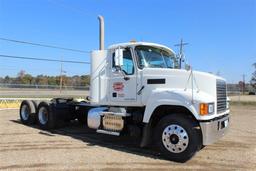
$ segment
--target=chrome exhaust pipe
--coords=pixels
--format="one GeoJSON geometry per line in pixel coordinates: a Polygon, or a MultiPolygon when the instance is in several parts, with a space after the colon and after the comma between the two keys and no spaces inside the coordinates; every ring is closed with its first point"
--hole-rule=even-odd
{"type": "Polygon", "coordinates": [[[104,20],[103,16],[99,15],[98,17],[99,21],[99,50],[104,50],[104,20]]]}

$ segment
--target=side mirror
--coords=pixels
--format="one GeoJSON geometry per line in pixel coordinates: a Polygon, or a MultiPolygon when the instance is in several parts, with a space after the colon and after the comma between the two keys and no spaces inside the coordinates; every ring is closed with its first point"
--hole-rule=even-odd
{"type": "Polygon", "coordinates": [[[116,67],[120,67],[123,66],[123,53],[124,49],[119,48],[115,50],[115,54],[114,59],[115,63],[114,63],[116,67]]]}

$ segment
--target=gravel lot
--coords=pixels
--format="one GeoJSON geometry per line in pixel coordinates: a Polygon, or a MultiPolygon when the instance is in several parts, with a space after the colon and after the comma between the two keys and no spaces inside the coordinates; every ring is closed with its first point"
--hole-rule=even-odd
{"type": "Polygon", "coordinates": [[[138,148],[138,143],[127,138],[122,138],[100,135],[96,136],[93,132],[85,130],[85,128],[78,126],[76,122],[72,123],[67,127],[50,132],[40,130],[36,127],[27,126],[20,124],[18,110],[0,110],[0,170],[93,170],[111,171],[120,170],[207,170],[254,170],[256,166],[256,106],[232,106],[232,114],[230,131],[225,137],[213,145],[208,146],[203,149],[188,162],[181,164],[162,159],[158,153],[149,148],[145,149],[138,148]]]}
{"type": "Polygon", "coordinates": [[[245,102],[256,102],[256,95],[240,95],[242,96],[237,95],[235,96],[230,96],[228,97],[232,100],[230,101],[237,101],[240,102],[238,101],[245,102]]]}

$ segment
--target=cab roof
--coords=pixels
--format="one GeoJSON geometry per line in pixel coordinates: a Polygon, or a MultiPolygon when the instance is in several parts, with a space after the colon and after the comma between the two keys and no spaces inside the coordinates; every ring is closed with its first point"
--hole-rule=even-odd
{"type": "Polygon", "coordinates": [[[140,45],[149,46],[160,48],[161,48],[174,54],[175,54],[173,50],[166,46],[160,44],[147,42],[129,42],[125,43],[122,43],[114,44],[108,47],[108,49],[115,49],[119,47],[132,47],[140,45]]]}

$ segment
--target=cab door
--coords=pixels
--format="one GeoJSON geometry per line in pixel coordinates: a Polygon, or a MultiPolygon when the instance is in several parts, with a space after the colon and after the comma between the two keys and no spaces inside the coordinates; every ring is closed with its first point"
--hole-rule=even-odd
{"type": "Polygon", "coordinates": [[[137,100],[137,71],[136,71],[131,48],[125,48],[123,52],[123,64],[119,70],[115,66],[115,62],[114,60],[115,52],[112,53],[112,70],[110,80],[110,87],[109,85],[110,91],[109,90],[110,96],[110,100],[112,104],[119,105],[128,105],[136,102],[137,100]],[[117,103],[122,102],[119,104],[117,103]],[[128,103],[123,103],[126,102],[128,103]]]}

